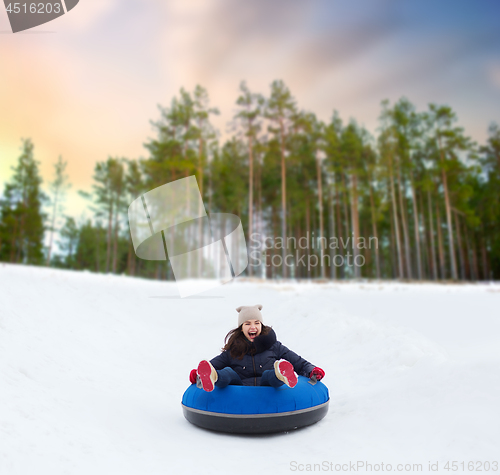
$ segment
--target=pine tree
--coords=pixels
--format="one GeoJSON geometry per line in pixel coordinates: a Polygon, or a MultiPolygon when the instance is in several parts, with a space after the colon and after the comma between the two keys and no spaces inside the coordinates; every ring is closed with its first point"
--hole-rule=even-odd
{"type": "Polygon", "coordinates": [[[204,194],[204,171],[207,159],[207,145],[209,141],[215,139],[216,135],[210,121],[210,115],[218,115],[219,111],[217,108],[209,107],[209,98],[208,93],[205,88],[197,84],[193,94],[194,100],[193,102],[194,118],[196,125],[194,129],[194,136],[198,143],[198,153],[197,176],[202,198],[204,194]]]}
{"type": "Polygon", "coordinates": [[[41,264],[43,260],[44,214],[42,210],[42,204],[46,198],[40,187],[42,182],[38,169],[38,164],[35,160],[33,154],[34,147],[30,139],[22,139],[22,152],[18,160],[17,166],[13,169],[14,175],[11,181],[6,185],[0,210],[1,214],[0,223],[1,242],[0,251],[0,259],[6,261],[29,264],[41,264]]]}
{"type": "MultiPolygon", "coordinates": [[[[253,236],[254,208],[254,147],[258,139],[258,134],[261,129],[261,123],[259,119],[262,113],[262,108],[264,101],[263,97],[250,91],[244,80],[240,85],[240,90],[241,94],[238,98],[236,102],[241,108],[235,117],[240,120],[243,129],[243,133],[247,140],[247,145],[249,165],[249,173],[248,220],[248,235],[253,236]]],[[[253,267],[249,266],[249,274],[251,277],[253,267]]]]}
{"type": "MultiPolygon", "coordinates": [[[[118,240],[121,215],[125,212],[126,208],[125,194],[124,159],[115,158],[109,157],[107,161],[103,162],[99,162],[95,165],[92,188],[94,193],[79,192],[82,196],[93,201],[93,205],[91,208],[95,215],[96,220],[99,221],[103,218],[107,220],[106,246],[105,265],[105,272],[111,271],[116,272],[117,266],[118,240]]],[[[100,260],[98,257],[96,267],[100,267],[100,260]]]]}
{"type": "Polygon", "coordinates": [[[343,131],[341,137],[341,153],[342,161],[346,170],[349,174],[350,188],[351,213],[353,254],[354,268],[354,277],[357,278],[361,277],[361,267],[356,264],[360,261],[356,258],[360,255],[359,249],[360,235],[359,206],[359,189],[361,176],[363,168],[362,167],[363,145],[361,132],[355,123],[351,122],[343,131]]]}
{"type": "MultiPolygon", "coordinates": [[[[473,180],[472,184],[474,192],[471,198],[471,208],[477,210],[477,219],[471,223],[470,217],[468,226],[475,230],[476,235],[481,229],[485,231],[490,258],[491,275],[486,270],[485,259],[483,259],[483,275],[487,278],[493,275],[496,279],[500,274],[500,209],[499,205],[500,201],[500,127],[494,123],[489,126],[489,135],[487,140],[487,144],[480,148],[480,162],[483,173],[479,175],[473,180]]],[[[472,251],[475,257],[476,252],[472,251]]]]}
{"type": "Polygon", "coordinates": [[[62,160],[62,156],[59,156],[58,160],[54,165],[54,180],[50,183],[52,212],[51,213],[51,223],[49,228],[50,232],[49,243],[47,253],[46,266],[50,265],[54,233],[56,229],[57,218],[63,212],[62,202],[64,199],[66,190],[69,188],[68,177],[65,172],[67,166],[67,162],[62,160]]]}
{"type": "Polygon", "coordinates": [[[457,120],[456,115],[449,106],[438,106],[434,104],[430,104],[428,113],[426,117],[430,131],[430,139],[435,151],[434,158],[441,175],[444,197],[448,239],[448,248],[450,259],[451,276],[453,280],[458,280],[458,274],[456,258],[456,247],[452,221],[452,209],[453,205],[450,193],[453,183],[450,183],[450,175],[459,164],[459,152],[467,150],[470,146],[470,142],[463,134],[463,129],[458,127],[452,127],[457,120]]]}
{"type": "MultiPolygon", "coordinates": [[[[127,163],[127,172],[125,178],[125,184],[127,196],[126,203],[131,203],[147,190],[146,189],[139,162],[135,160],[129,160],[127,163]]],[[[127,266],[127,273],[130,275],[135,275],[136,269],[136,263],[137,261],[133,247],[132,239],[130,233],[127,233],[128,239],[127,266]]],[[[126,213],[126,219],[128,223],[128,213],[126,213]]]]}
{"type": "MultiPolygon", "coordinates": [[[[324,151],[326,155],[326,166],[329,177],[329,198],[331,205],[331,227],[330,235],[338,241],[338,238],[342,236],[341,209],[340,191],[341,185],[338,179],[339,175],[342,171],[340,141],[340,136],[342,132],[342,122],[335,111],[331,120],[325,128],[323,136],[324,140],[324,151]],[[333,202],[335,197],[335,205],[333,202]]],[[[331,255],[331,262],[334,263],[337,255],[337,248],[334,244],[331,255]]],[[[337,278],[337,267],[333,264],[333,277],[337,278]]],[[[340,268],[341,277],[344,277],[344,269],[340,268]]]]}
{"type": "Polygon", "coordinates": [[[407,193],[408,183],[410,188],[413,216],[416,254],[417,272],[418,279],[422,279],[422,271],[421,252],[418,216],[418,207],[414,180],[415,160],[417,149],[417,141],[420,133],[419,126],[419,117],[416,113],[415,108],[406,98],[402,98],[395,104],[391,113],[395,136],[397,143],[398,170],[399,192],[401,208],[401,215],[404,234],[407,274],[409,278],[413,278],[412,252],[409,233],[409,227],[406,219],[407,201],[406,197],[407,193]]]}
{"type": "Polygon", "coordinates": [[[75,260],[74,255],[77,248],[78,239],[80,232],[73,217],[67,217],[64,225],[61,229],[59,234],[61,238],[59,245],[60,249],[66,253],[64,261],[65,261],[65,266],[70,269],[73,269],[75,265],[75,260]]]}
{"type": "MultiPolygon", "coordinates": [[[[289,90],[285,85],[283,81],[274,81],[271,85],[271,93],[267,105],[266,116],[276,125],[268,129],[275,134],[279,141],[281,164],[281,209],[282,219],[281,234],[283,239],[286,239],[287,233],[287,217],[286,174],[286,144],[289,126],[296,109],[295,102],[289,90]]],[[[284,262],[287,248],[283,247],[282,254],[283,266],[282,278],[287,278],[287,270],[284,262]]]]}
{"type": "MultiPolygon", "coordinates": [[[[381,159],[381,163],[384,167],[386,171],[386,180],[388,184],[389,194],[389,199],[391,204],[392,224],[391,222],[394,238],[390,240],[396,244],[397,270],[396,274],[400,279],[404,278],[403,259],[398,212],[398,207],[396,199],[394,176],[394,158],[396,151],[396,146],[393,135],[388,120],[388,101],[383,101],[382,104],[383,109],[381,114],[382,128],[378,140],[378,146],[381,159]]],[[[393,261],[393,266],[396,267],[396,262],[393,261]]]]}

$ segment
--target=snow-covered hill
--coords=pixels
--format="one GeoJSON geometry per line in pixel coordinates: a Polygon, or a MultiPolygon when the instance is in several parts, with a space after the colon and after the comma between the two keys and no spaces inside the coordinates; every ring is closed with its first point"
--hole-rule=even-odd
{"type": "Polygon", "coordinates": [[[439,473],[446,461],[496,461],[500,460],[500,285],[363,284],[275,284],[264,282],[234,282],[192,298],[178,299],[177,284],[2,264],[0,268],[0,474],[5,475],[102,475],[151,475],[203,473],[273,474],[330,467],[335,472],[335,464],[363,462],[378,464],[420,464],[427,473],[429,461],[440,463],[439,473]],[[263,303],[265,323],[273,326],[281,342],[325,370],[331,398],[330,413],[318,424],[291,433],[262,437],[229,436],[198,429],[183,418],[180,402],[188,383],[188,373],[200,360],[217,355],[227,331],[236,324],[236,306],[263,303]]]}

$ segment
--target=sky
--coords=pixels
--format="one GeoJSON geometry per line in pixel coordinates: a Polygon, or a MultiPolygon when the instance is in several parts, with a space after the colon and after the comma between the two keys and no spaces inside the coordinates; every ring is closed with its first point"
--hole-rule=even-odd
{"type": "Polygon", "coordinates": [[[375,135],[382,99],[394,102],[404,95],[422,111],[430,103],[449,104],[458,115],[459,123],[474,140],[484,143],[490,122],[500,123],[500,2],[496,0],[355,0],[254,0],[247,2],[240,0],[81,0],[75,8],[56,20],[12,35],[5,10],[0,4],[0,192],[20,154],[21,138],[32,138],[44,183],[52,180],[53,166],[60,154],[67,161],[71,187],[67,197],[66,212],[80,218],[88,205],[76,192],[90,189],[95,164],[111,156],[133,158],[148,157],[143,144],[156,135],[150,123],[159,118],[158,105],[168,106],[181,87],[191,91],[198,83],[208,90],[212,104],[222,112],[213,121],[223,138],[228,136],[228,125],[234,114],[240,81],[245,80],[252,91],[268,95],[271,82],[281,78],[290,89],[299,107],[328,122],[335,109],[345,121],[354,118],[375,135]]]}

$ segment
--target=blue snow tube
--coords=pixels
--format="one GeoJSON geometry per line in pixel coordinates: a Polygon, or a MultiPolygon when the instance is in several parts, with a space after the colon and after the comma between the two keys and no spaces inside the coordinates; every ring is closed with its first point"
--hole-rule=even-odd
{"type": "Polygon", "coordinates": [[[211,392],[207,392],[193,384],[185,391],[182,400],[182,404],[184,415],[188,421],[200,427],[216,431],[246,434],[270,433],[287,431],[312,424],[322,419],[328,411],[329,395],[327,387],[320,382],[314,382],[303,376],[299,376],[297,385],[292,389],[285,385],[278,388],[263,386],[248,386],[230,385],[222,389],[216,388],[211,392]]]}

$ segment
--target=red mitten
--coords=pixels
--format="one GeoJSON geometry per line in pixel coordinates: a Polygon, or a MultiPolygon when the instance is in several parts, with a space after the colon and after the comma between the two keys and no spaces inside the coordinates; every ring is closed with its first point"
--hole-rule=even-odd
{"type": "Polygon", "coordinates": [[[192,384],[196,384],[197,376],[197,371],[196,369],[192,369],[189,376],[189,379],[192,384]]]}
{"type": "Polygon", "coordinates": [[[325,374],[324,370],[318,367],[315,367],[312,371],[310,375],[310,379],[311,378],[314,376],[316,376],[316,380],[319,381],[325,376],[325,374]]]}

